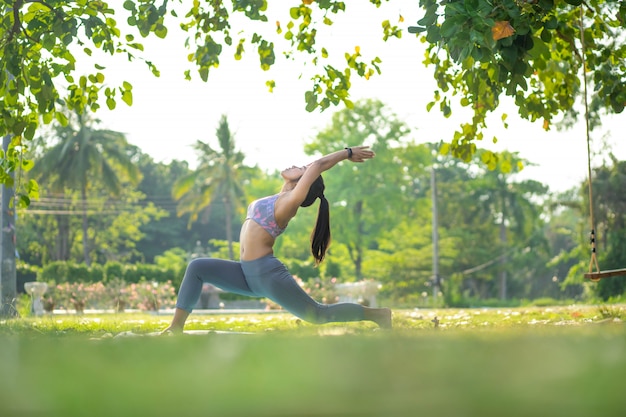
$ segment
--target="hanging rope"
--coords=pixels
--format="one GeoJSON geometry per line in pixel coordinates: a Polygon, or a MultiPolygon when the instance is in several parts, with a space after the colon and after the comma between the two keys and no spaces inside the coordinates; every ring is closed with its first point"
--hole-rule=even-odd
{"type": "Polygon", "coordinates": [[[584,102],[585,114],[585,125],[587,149],[588,188],[589,207],[590,217],[590,226],[591,230],[590,235],[591,253],[591,257],[589,265],[589,273],[593,272],[594,265],[597,273],[601,271],[600,270],[597,259],[596,241],[595,234],[595,220],[593,206],[592,173],[591,162],[591,143],[589,118],[588,87],[586,61],[586,54],[584,28],[584,9],[582,4],[580,7],[580,32],[581,50],[583,73],[584,102]]]}
{"type": "Polygon", "coordinates": [[[584,276],[592,281],[599,281],[600,279],[615,276],[626,275],[626,269],[620,269],[601,271],[598,264],[595,228],[595,222],[593,202],[592,173],[591,162],[591,145],[589,115],[588,94],[588,86],[586,62],[586,54],[584,28],[584,3],[580,5],[580,37],[583,72],[584,103],[585,109],[585,123],[586,131],[587,153],[588,185],[588,193],[591,231],[590,234],[591,256],[588,271],[584,276]]]}

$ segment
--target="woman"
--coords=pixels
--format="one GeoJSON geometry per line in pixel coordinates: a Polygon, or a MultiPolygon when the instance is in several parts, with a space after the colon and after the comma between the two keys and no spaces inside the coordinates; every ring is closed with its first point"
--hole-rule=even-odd
{"type": "Polygon", "coordinates": [[[169,327],[163,332],[182,332],[185,322],[199,298],[203,283],[209,283],[229,292],[255,297],[266,297],[301,319],[314,323],[342,322],[366,320],[375,322],[382,328],[391,328],[391,310],[386,308],[370,308],[353,303],[321,304],[314,300],[300,287],[284,265],[273,256],[273,247],[276,239],[285,229],[300,207],[309,207],[316,199],[320,200],[316,225],[311,237],[311,249],[317,265],[323,260],[330,241],[329,204],[324,195],[324,185],[321,174],[345,159],[358,163],[374,157],[375,153],[366,146],[358,146],[329,154],[304,167],[292,167],[280,172],[285,182],[280,193],[254,201],[248,208],[248,213],[240,233],[240,262],[210,258],[197,258],[189,263],[179,290],[174,317],[169,327]]]}

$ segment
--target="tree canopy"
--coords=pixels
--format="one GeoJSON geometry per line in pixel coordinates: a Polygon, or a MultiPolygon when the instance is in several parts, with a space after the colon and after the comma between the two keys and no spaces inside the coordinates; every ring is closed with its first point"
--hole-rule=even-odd
{"type": "MultiPolygon", "coordinates": [[[[591,128],[601,123],[601,116],[609,112],[622,113],[626,103],[626,2],[611,0],[495,0],[453,0],[449,1],[419,0],[426,13],[409,31],[421,33],[428,46],[424,64],[433,67],[438,87],[428,109],[437,105],[446,117],[452,113],[453,97],[460,97],[459,104],[470,109],[471,121],[462,124],[453,136],[449,150],[454,155],[468,161],[476,150],[475,140],[482,140],[488,117],[507,96],[512,99],[521,117],[531,121],[540,121],[546,130],[550,129],[559,116],[565,116],[563,120],[574,119],[587,110],[591,128]],[[585,76],[593,92],[587,109],[580,105],[587,92],[585,76]]],[[[502,113],[502,121],[506,124],[507,115],[502,113]]]]}
{"type": "MultiPolygon", "coordinates": [[[[271,20],[268,2],[264,0],[221,2],[142,0],[111,4],[98,0],[0,0],[0,136],[12,136],[12,144],[5,154],[0,176],[2,183],[12,185],[13,179],[8,173],[19,167],[28,168],[31,164],[21,156],[40,125],[56,120],[67,124],[67,112],[97,111],[103,104],[113,110],[120,101],[132,106],[134,88],[128,80],[111,86],[107,78],[107,57],[117,55],[132,61],[142,61],[156,77],[160,71],[144,53],[140,40],[149,36],[164,38],[176,26],[187,33],[188,62],[202,80],[206,80],[227,52],[237,60],[250,52],[258,57],[261,71],[270,70],[279,56],[289,60],[299,54],[314,70],[310,87],[303,95],[307,111],[343,104],[351,108],[350,93],[353,75],[369,78],[381,72],[380,58],[364,59],[358,46],[344,54],[343,61],[330,60],[328,45],[318,44],[319,34],[333,25],[338,15],[351,13],[351,3],[335,0],[302,0],[301,4],[272,6],[289,10],[286,21],[271,20]],[[84,74],[77,71],[77,61],[96,59],[93,68],[84,74]]],[[[425,14],[414,26],[407,26],[400,15],[397,22],[383,20],[379,29],[382,40],[401,37],[405,31],[422,33],[418,38],[428,45],[424,65],[434,67],[438,88],[428,109],[438,105],[445,116],[451,115],[456,100],[471,112],[471,121],[462,124],[442,151],[469,161],[476,150],[476,141],[482,139],[488,117],[508,95],[523,118],[541,121],[548,130],[560,115],[575,115],[581,110],[576,101],[583,91],[581,80],[582,68],[589,77],[592,94],[589,114],[593,123],[605,112],[621,112],[626,102],[625,35],[626,2],[611,0],[419,0],[425,14]]],[[[484,153],[484,161],[493,166],[494,154],[484,153]]],[[[374,12],[383,0],[369,0],[374,12]]],[[[266,85],[271,92],[277,82],[268,78],[266,85]]],[[[192,69],[186,72],[187,79],[192,77],[192,69]]]]}

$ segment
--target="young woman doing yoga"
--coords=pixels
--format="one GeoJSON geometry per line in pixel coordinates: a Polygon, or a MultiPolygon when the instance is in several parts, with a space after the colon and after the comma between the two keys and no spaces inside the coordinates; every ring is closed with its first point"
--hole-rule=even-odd
{"type": "Polygon", "coordinates": [[[323,260],[330,242],[329,204],[324,194],[325,187],[321,174],[345,159],[359,164],[375,156],[368,146],[356,146],[326,155],[304,167],[293,166],[281,172],[284,183],[280,193],[253,201],[248,208],[247,217],[240,231],[240,262],[211,258],[197,258],[189,263],[179,290],[174,316],[171,323],[163,332],[182,332],[187,318],[198,301],[204,283],[209,283],[226,291],[247,296],[268,298],[299,318],[314,323],[344,322],[365,320],[375,322],[382,328],[392,328],[391,310],[386,308],[370,308],[354,303],[321,304],[310,297],[297,283],[287,269],[273,254],[274,241],[286,228],[290,220],[295,217],[300,207],[309,207],[318,199],[320,200],[316,225],[311,237],[311,249],[317,265],[323,260]]]}

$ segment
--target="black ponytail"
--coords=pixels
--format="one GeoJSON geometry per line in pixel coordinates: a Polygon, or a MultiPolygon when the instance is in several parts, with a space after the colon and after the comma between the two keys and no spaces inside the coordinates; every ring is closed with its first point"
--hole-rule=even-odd
{"type": "Polygon", "coordinates": [[[331,237],[329,215],[329,203],[324,194],[325,186],[322,178],[320,175],[311,186],[305,199],[301,206],[306,207],[312,205],[316,198],[320,198],[320,203],[315,228],[311,235],[311,250],[317,267],[323,260],[330,243],[331,237]]]}

